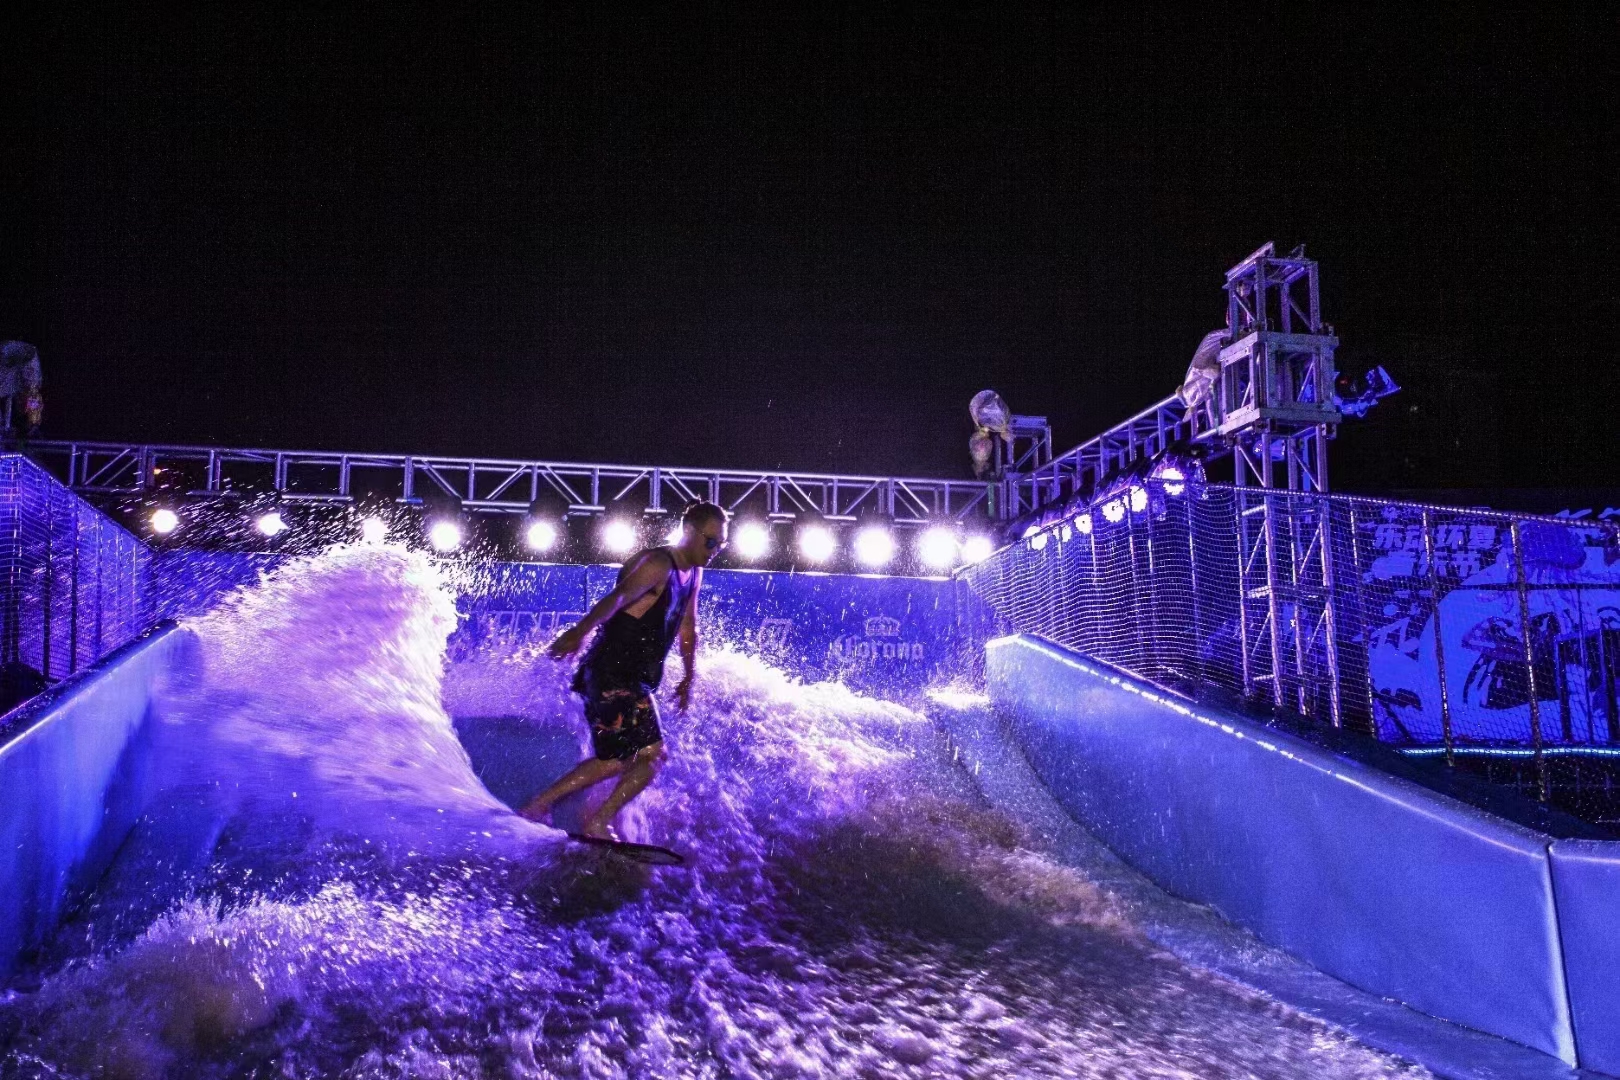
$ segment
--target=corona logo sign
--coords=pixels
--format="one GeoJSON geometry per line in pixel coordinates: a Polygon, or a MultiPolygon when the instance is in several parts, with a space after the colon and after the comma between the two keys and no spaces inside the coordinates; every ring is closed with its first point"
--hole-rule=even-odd
{"type": "Polygon", "coordinates": [[[874,664],[889,664],[924,660],[924,643],[899,641],[902,627],[898,619],[880,615],[867,618],[864,623],[864,636],[850,635],[833,640],[828,649],[829,660],[835,664],[869,663],[874,664]]]}
{"type": "Polygon", "coordinates": [[[786,647],[787,639],[793,625],[792,620],[779,618],[764,618],[756,633],[756,646],[763,650],[780,650],[786,647]]]}

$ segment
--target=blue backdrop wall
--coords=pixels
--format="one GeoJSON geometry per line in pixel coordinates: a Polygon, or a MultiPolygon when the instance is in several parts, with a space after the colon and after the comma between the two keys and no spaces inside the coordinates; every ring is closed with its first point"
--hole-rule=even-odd
{"type": "MultiPolygon", "coordinates": [[[[959,594],[948,580],[891,577],[714,569],[706,572],[698,610],[705,640],[757,653],[785,670],[807,680],[836,679],[862,691],[903,699],[928,686],[973,672],[979,649],[972,619],[959,632],[956,605],[975,600],[959,594]]],[[[457,604],[463,620],[451,644],[452,654],[497,643],[534,644],[551,639],[612,587],[618,567],[517,563],[483,563],[455,576],[464,583],[457,604]]],[[[286,559],[278,555],[172,550],[157,555],[153,583],[159,618],[199,614],[230,589],[254,581],[286,559]]]]}

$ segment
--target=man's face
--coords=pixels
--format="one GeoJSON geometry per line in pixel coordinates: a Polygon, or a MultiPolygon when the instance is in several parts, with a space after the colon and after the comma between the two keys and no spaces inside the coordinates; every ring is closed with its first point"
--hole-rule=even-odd
{"type": "Polygon", "coordinates": [[[686,536],[685,549],[690,561],[700,566],[707,566],[726,546],[729,540],[729,528],[727,523],[710,519],[699,526],[689,522],[685,526],[684,531],[686,536]]]}

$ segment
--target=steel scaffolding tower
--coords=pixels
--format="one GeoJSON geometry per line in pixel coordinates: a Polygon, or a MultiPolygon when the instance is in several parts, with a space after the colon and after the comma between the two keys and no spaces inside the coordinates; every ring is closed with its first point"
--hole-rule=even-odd
{"type": "Polygon", "coordinates": [[[1227,344],[1220,352],[1220,374],[1207,408],[1210,434],[1231,447],[1237,488],[1240,594],[1239,616],[1245,690],[1252,694],[1268,689],[1272,703],[1310,714],[1320,709],[1314,690],[1325,680],[1330,696],[1325,705],[1334,724],[1339,723],[1331,546],[1326,542],[1327,506],[1325,500],[1275,496],[1277,490],[1323,494],[1328,490],[1327,444],[1341,418],[1334,396],[1336,339],[1321,317],[1317,263],[1305,257],[1303,246],[1281,258],[1269,242],[1227,272],[1227,344]]]}
{"type": "Polygon", "coordinates": [[[1211,395],[1192,408],[1175,394],[1026,475],[1008,477],[1003,502],[1007,518],[1096,489],[1106,477],[1140,459],[1157,457],[1177,442],[1201,443],[1210,459],[1232,456],[1238,493],[1244,687],[1248,693],[1310,713],[1326,711],[1339,723],[1331,552],[1324,540],[1326,504],[1297,494],[1328,491],[1328,443],[1342,417],[1334,395],[1336,337],[1321,315],[1317,265],[1300,247],[1282,257],[1269,242],[1226,272],[1227,322],[1211,395]],[[1330,699],[1318,702],[1315,688],[1326,683],[1330,699]]]}

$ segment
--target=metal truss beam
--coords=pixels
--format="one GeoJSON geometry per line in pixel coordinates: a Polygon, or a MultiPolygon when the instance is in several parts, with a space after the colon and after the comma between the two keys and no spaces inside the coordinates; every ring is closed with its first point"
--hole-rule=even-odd
{"type": "Polygon", "coordinates": [[[1004,517],[1011,518],[1092,487],[1104,476],[1143,457],[1156,456],[1173,443],[1200,437],[1199,418],[1188,411],[1178,396],[1172,396],[1087,441],[1025,475],[1009,477],[1006,482],[1004,517]]]}
{"type": "Polygon", "coordinates": [[[847,520],[869,513],[884,515],[900,525],[983,518],[991,512],[990,486],[982,481],[830,474],[789,471],[756,471],[444,457],[440,456],[154,445],[125,443],[49,441],[30,443],[29,453],[74,490],[86,494],[140,496],[164,489],[199,498],[241,498],[272,494],[286,500],[345,503],[360,497],[417,502],[427,491],[457,498],[468,511],[522,512],[543,495],[566,503],[571,513],[597,515],[622,506],[653,515],[678,511],[688,502],[706,498],[733,510],[745,507],[777,518],[815,513],[832,520],[847,520]]]}

